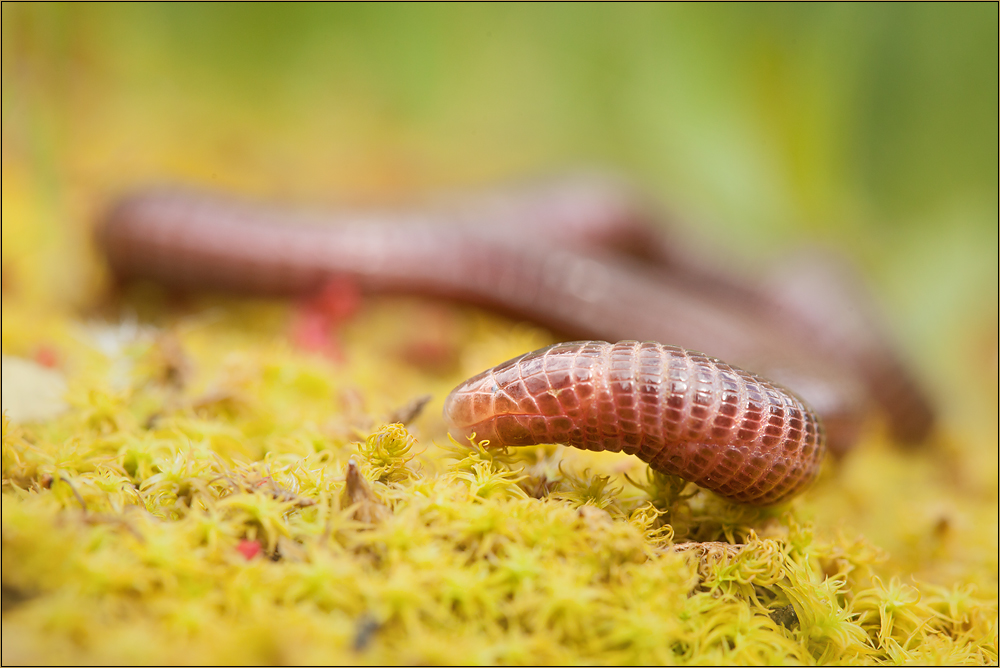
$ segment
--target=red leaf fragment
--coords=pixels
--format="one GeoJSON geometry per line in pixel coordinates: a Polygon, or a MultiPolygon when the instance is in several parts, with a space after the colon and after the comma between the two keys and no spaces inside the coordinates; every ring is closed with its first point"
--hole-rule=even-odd
{"type": "Polygon", "coordinates": [[[259,541],[243,539],[237,546],[237,551],[244,556],[245,559],[249,561],[262,551],[262,547],[259,541]]]}

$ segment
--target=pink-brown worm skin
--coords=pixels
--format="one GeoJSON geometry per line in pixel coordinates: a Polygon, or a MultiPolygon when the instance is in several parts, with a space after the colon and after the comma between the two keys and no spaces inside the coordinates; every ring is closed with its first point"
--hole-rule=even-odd
{"type": "Polygon", "coordinates": [[[652,342],[624,341],[612,344],[600,340],[558,344],[517,357],[480,374],[457,387],[446,399],[444,413],[453,436],[489,440],[491,445],[507,447],[556,442],[587,450],[624,452],[636,456],[658,471],[678,476],[738,502],[767,505],[783,502],[803,491],[814,480],[826,450],[820,418],[790,391],[758,376],[700,353],[652,342]]]}
{"type": "Polygon", "coordinates": [[[748,282],[695,262],[654,229],[651,217],[631,194],[617,186],[586,180],[514,194],[504,193],[467,200],[449,208],[384,213],[370,212],[312,213],[183,191],[151,190],[124,199],[110,212],[100,230],[99,242],[115,274],[122,278],[147,278],[187,289],[226,289],[265,294],[297,294],[317,290],[332,277],[348,277],[366,291],[429,295],[470,302],[534,321],[573,338],[656,340],[707,351],[790,386],[823,417],[831,450],[846,452],[871,410],[872,399],[885,405],[895,430],[924,435],[931,421],[929,403],[905,374],[887,346],[863,330],[828,336],[839,329],[799,316],[797,300],[775,301],[746,286],[748,282]]]}

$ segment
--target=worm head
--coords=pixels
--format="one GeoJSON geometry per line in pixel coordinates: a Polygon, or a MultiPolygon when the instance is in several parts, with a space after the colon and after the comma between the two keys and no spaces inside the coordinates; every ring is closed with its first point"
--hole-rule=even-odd
{"type": "Polygon", "coordinates": [[[579,390],[573,391],[572,357],[565,355],[565,351],[577,351],[583,344],[569,343],[552,346],[520,356],[471,378],[453,390],[445,402],[444,415],[453,436],[460,439],[475,433],[477,440],[489,439],[492,444],[513,446],[552,442],[575,444],[575,436],[570,414],[580,411],[579,390]]]}
{"type": "Polygon", "coordinates": [[[510,387],[498,381],[496,374],[511,362],[500,367],[488,370],[466,381],[453,390],[447,398],[444,407],[444,416],[453,437],[462,440],[474,434],[478,441],[488,440],[497,445],[513,444],[508,440],[513,427],[515,432],[519,420],[530,418],[530,414],[526,414],[511,396],[510,387]]]}

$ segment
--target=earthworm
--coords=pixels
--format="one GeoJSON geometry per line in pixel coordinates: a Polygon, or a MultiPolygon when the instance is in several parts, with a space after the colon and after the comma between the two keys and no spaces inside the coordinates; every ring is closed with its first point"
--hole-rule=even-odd
{"type": "Polygon", "coordinates": [[[612,344],[600,340],[558,344],[517,357],[480,374],[460,385],[447,397],[443,413],[454,435],[488,439],[492,445],[515,446],[555,442],[583,449],[621,451],[637,456],[657,471],[676,475],[736,501],[762,505],[777,504],[801,492],[815,477],[826,449],[819,417],[794,394],[758,376],[706,355],[652,342],[624,341],[612,344]]]}
{"type": "Polygon", "coordinates": [[[654,340],[707,351],[791,387],[823,417],[831,451],[846,452],[871,410],[871,398],[914,408],[886,412],[904,425],[918,424],[918,437],[926,431],[930,409],[920,390],[907,379],[896,384],[908,402],[876,396],[882,388],[870,380],[873,370],[902,367],[868,353],[889,348],[857,344],[848,337],[820,337],[809,318],[796,317],[795,309],[762,295],[745,281],[699,265],[653,227],[653,217],[624,189],[590,180],[514,194],[504,193],[463,201],[449,207],[390,213],[363,211],[329,214],[258,205],[184,191],[152,190],[124,199],[108,214],[98,239],[115,274],[122,278],[143,277],[182,287],[231,289],[274,294],[315,291],[333,277],[347,277],[366,291],[423,294],[470,302],[529,319],[574,338],[654,340]]]}
{"type": "MultiPolygon", "coordinates": [[[[512,233],[548,235],[578,248],[608,248],[638,260],[676,288],[723,306],[731,313],[743,313],[754,319],[781,323],[784,336],[797,339],[818,354],[852,368],[883,411],[894,438],[913,444],[926,438],[935,424],[932,404],[907,363],[901,357],[876,304],[850,267],[827,249],[801,248],[779,260],[767,260],[769,271],[759,278],[722,267],[732,263],[716,247],[699,245],[665,231],[649,205],[626,184],[602,175],[576,175],[556,181],[469,201],[466,210],[488,211],[512,233]]],[[[840,451],[840,439],[833,438],[832,447],[840,451]]]]}

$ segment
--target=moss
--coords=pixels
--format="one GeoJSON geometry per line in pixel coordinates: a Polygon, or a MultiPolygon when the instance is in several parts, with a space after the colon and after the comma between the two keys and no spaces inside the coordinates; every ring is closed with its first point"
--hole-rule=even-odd
{"type": "MultiPolygon", "coordinates": [[[[374,426],[356,439],[337,416],[349,411],[377,423],[371,409],[337,407],[337,393],[351,387],[366,407],[377,403],[365,380],[385,365],[375,352],[349,348],[340,367],[264,338],[249,337],[230,347],[249,306],[243,302],[197,331],[179,331],[165,354],[163,339],[135,328],[118,332],[121,344],[102,354],[82,346],[65,356],[70,386],[95,388],[73,394],[70,410],[43,424],[3,424],[3,605],[5,662],[276,663],[996,663],[997,655],[996,593],[972,584],[936,585],[904,576],[890,556],[864,539],[807,522],[804,504],[762,510],[734,505],[624,458],[544,446],[506,450],[441,438],[440,417],[425,412],[409,430],[401,424],[374,426]],[[108,390],[110,374],[129,379],[127,385],[108,390]],[[163,373],[182,358],[184,374],[163,373]],[[360,487],[348,490],[353,465],[360,487]]],[[[417,395],[420,382],[445,386],[455,379],[402,375],[398,396],[417,395]]]]}

